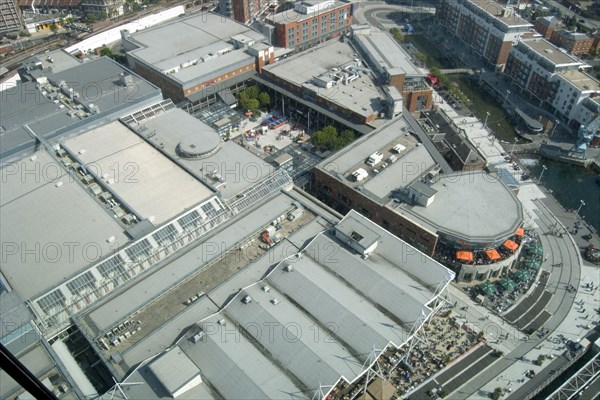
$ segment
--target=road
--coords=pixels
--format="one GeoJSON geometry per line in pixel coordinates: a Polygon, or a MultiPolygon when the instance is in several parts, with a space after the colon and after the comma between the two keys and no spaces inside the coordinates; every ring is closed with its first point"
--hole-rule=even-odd
{"type": "Polygon", "coordinates": [[[591,28],[600,28],[600,21],[592,19],[582,17],[578,14],[570,10],[559,2],[558,1],[546,0],[546,2],[549,6],[558,8],[563,16],[566,15],[571,16],[576,15],[578,20],[581,19],[585,19],[585,25],[591,28]]]}

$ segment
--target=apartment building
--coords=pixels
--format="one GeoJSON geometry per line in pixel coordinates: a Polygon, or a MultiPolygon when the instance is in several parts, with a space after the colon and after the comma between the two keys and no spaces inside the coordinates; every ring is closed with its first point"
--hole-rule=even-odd
{"type": "Polygon", "coordinates": [[[558,28],[558,19],[553,16],[547,16],[543,17],[539,17],[535,20],[534,25],[535,30],[542,35],[543,38],[550,40],[554,31],[558,28]]]}
{"type": "Polygon", "coordinates": [[[600,82],[583,71],[588,66],[543,38],[521,40],[512,50],[509,56],[504,73],[533,101],[555,113],[563,121],[574,127],[584,124],[593,112],[591,109],[585,112],[594,103],[584,102],[585,98],[594,98],[600,94],[600,82]]]}
{"type": "Polygon", "coordinates": [[[440,0],[437,5],[436,16],[438,22],[451,34],[457,38],[491,65],[495,66],[499,69],[503,69],[513,43],[522,37],[526,37],[533,25],[516,14],[514,9],[489,0],[440,0]]]}
{"type": "Polygon", "coordinates": [[[219,0],[218,10],[220,14],[245,24],[251,22],[254,17],[268,8],[272,4],[276,4],[277,0],[219,0]]]}
{"type": "Polygon", "coordinates": [[[557,46],[562,48],[573,54],[584,54],[589,52],[592,47],[594,40],[593,38],[584,33],[576,32],[572,32],[565,29],[560,29],[553,32],[550,41],[557,46]]]}
{"type": "Polygon", "coordinates": [[[296,3],[293,9],[276,14],[267,17],[267,22],[275,27],[275,45],[280,47],[291,48],[302,50],[349,31],[352,20],[352,4],[337,0],[306,0],[296,3]]]}
{"type": "Polygon", "coordinates": [[[23,25],[22,15],[14,0],[0,0],[0,33],[15,31],[22,29],[23,25]]]}

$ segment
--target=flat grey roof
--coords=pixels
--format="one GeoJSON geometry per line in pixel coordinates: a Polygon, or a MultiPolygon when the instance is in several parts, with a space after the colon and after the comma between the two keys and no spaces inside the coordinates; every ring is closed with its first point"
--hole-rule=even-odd
{"type": "Polygon", "coordinates": [[[218,190],[224,199],[228,199],[251,187],[275,171],[275,168],[248,150],[231,141],[222,143],[220,149],[215,153],[205,158],[195,159],[180,157],[177,153],[177,146],[184,137],[198,136],[197,140],[202,140],[202,135],[209,134],[214,134],[215,130],[194,117],[179,109],[172,109],[155,117],[141,122],[145,132],[153,134],[148,140],[158,146],[162,143],[162,148],[178,163],[184,167],[195,176],[208,182],[218,190]],[[210,177],[213,171],[219,173],[225,181],[225,184],[210,177]]]}
{"type": "MultiPolygon", "coordinates": [[[[111,390],[99,397],[104,400],[153,399],[173,399],[173,396],[164,389],[160,382],[150,369],[149,364],[152,360],[147,361],[134,369],[121,383],[136,383],[140,382],[143,384],[125,385],[122,386],[127,388],[126,393],[127,397],[123,397],[122,393],[118,390],[114,391],[111,390]]],[[[193,388],[179,396],[178,399],[201,400],[211,400],[219,397],[215,395],[207,385],[203,383],[193,388]]]]}
{"type": "Polygon", "coordinates": [[[154,225],[159,225],[198,203],[214,195],[212,191],[163,155],[120,122],[116,121],[65,141],[63,145],[84,162],[88,170],[97,175],[104,181],[109,183],[108,187],[124,200],[144,219],[153,218],[154,225]]]}
{"type": "Polygon", "coordinates": [[[218,309],[208,296],[203,296],[196,302],[191,305],[164,324],[126,350],[122,355],[124,360],[128,367],[132,367],[143,361],[150,355],[157,354],[164,350],[165,345],[173,343],[181,332],[182,327],[190,326],[197,322],[218,312],[218,309]]]}
{"type": "Polygon", "coordinates": [[[544,39],[538,38],[533,38],[531,39],[527,39],[521,40],[521,43],[532,50],[541,57],[546,59],[554,65],[567,65],[565,64],[579,65],[583,64],[579,60],[563,51],[558,47],[544,39]]]}
{"type": "Polygon", "coordinates": [[[127,40],[141,48],[129,51],[128,54],[164,73],[170,70],[169,77],[183,83],[211,75],[220,75],[219,70],[235,65],[244,65],[254,61],[254,57],[247,53],[245,49],[235,49],[234,45],[228,41],[233,37],[242,35],[248,39],[260,42],[265,39],[265,36],[240,23],[212,13],[200,13],[189,17],[183,18],[132,34],[127,40]],[[184,68],[180,67],[185,64],[189,64],[184,68]]]}
{"type": "Polygon", "coordinates": [[[350,238],[354,240],[364,248],[368,248],[380,239],[381,236],[375,231],[363,224],[361,219],[354,218],[351,216],[347,216],[336,225],[335,229],[350,238]]]}
{"type": "Polygon", "coordinates": [[[425,147],[421,145],[405,150],[398,155],[399,159],[394,164],[389,164],[387,168],[383,169],[379,168],[380,172],[363,185],[365,189],[382,199],[387,198],[393,191],[403,187],[407,187],[416,180],[422,177],[437,164],[436,163],[425,147]]]}
{"type": "Polygon", "coordinates": [[[306,334],[317,324],[295,304],[286,299],[286,294],[272,288],[267,293],[258,285],[254,285],[241,292],[226,309],[227,314],[238,324],[247,328],[255,324],[261,327],[274,326],[272,335],[262,331],[255,333],[249,328],[248,331],[264,348],[268,349],[269,355],[278,361],[283,370],[292,371],[294,376],[300,380],[305,388],[313,388],[318,381],[327,382],[336,382],[342,375],[352,381],[362,370],[361,365],[366,360],[345,347],[342,341],[330,340],[324,335],[314,335],[306,334]],[[247,295],[252,297],[252,303],[244,304],[241,300],[247,295]],[[277,298],[277,305],[272,303],[277,298]]]}
{"type": "Polygon", "coordinates": [[[311,82],[313,78],[325,74],[331,74],[333,68],[339,68],[354,62],[357,57],[356,52],[348,42],[343,43],[338,40],[334,40],[320,46],[290,57],[275,64],[264,68],[270,73],[297,86],[306,88],[314,92],[319,96],[363,116],[367,116],[383,110],[385,96],[378,88],[369,69],[362,66],[358,67],[362,75],[352,82],[347,84],[340,83],[328,89],[316,85],[311,82]]]}
{"type": "Polygon", "coordinates": [[[38,55],[25,62],[33,62],[37,60],[42,63],[42,69],[50,68],[53,73],[57,73],[81,64],[83,62],[78,58],[73,56],[67,52],[63,49],[58,49],[43,53],[38,55]]]}
{"type": "Polygon", "coordinates": [[[116,323],[139,309],[151,300],[189,275],[218,257],[225,251],[262,228],[271,221],[285,213],[291,206],[292,200],[283,194],[279,194],[268,202],[251,211],[232,220],[216,233],[208,237],[194,247],[177,258],[169,261],[166,265],[159,266],[154,273],[140,280],[134,282],[122,291],[98,306],[91,308],[85,317],[92,324],[102,331],[111,328],[116,323]],[[215,244],[218,244],[219,251],[215,251],[215,244]]]}
{"type": "Polygon", "coordinates": [[[523,212],[521,203],[511,189],[507,187],[496,174],[488,174],[483,171],[472,171],[458,174],[440,174],[431,187],[437,191],[434,202],[427,207],[404,204],[394,210],[402,214],[406,213],[430,227],[435,231],[443,233],[452,237],[468,241],[487,242],[494,242],[515,232],[523,220],[523,212]]]}
{"type": "Polygon", "coordinates": [[[297,22],[314,17],[314,16],[337,9],[344,6],[347,6],[351,3],[347,3],[339,1],[335,1],[333,6],[325,8],[320,8],[315,12],[307,14],[300,13],[293,9],[290,9],[267,17],[267,21],[277,24],[284,24],[288,22],[297,22]]]}
{"type": "Polygon", "coordinates": [[[78,101],[86,105],[95,104],[98,108],[98,113],[82,119],[66,114],[71,110],[60,103],[56,103],[43,94],[49,84],[42,84],[38,91],[34,82],[25,83],[3,91],[0,97],[0,124],[4,130],[4,134],[0,136],[0,159],[22,150],[34,142],[28,128],[38,135],[43,135],[48,139],[54,136],[81,128],[88,124],[95,123],[104,118],[108,118],[121,111],[125,113],[128,108],[153,98],[162,99],[160,89],[127,70],[108,57],[102,57],[92,61],[74,66],[57,73],[49,72],[45,74],[51,81],[57,82],[64,81],[79,94],[78,101]],[[131,74],[133,82],[126,87],[121,84],[118,76],[122,73],[131,74]]]}
{"type": "Polygon", "coordinates": [[[24,159],[16,163],[5,166],[1,170],[3,181],[0,193],[0,214],[2,222],[0,229],[3,246],[13,243],[17,244],[14,255],[5,254],[6,260],[1,267],[1,271],[9,283],[24,300],[53,288],[73,274],[114,251],[114,244],[108,243],[107,239],[113,235],[119,246],[129,241],[122,228],[106,210],[69,175],[44,151],[35,152],[36,160],[24,159]],[[37,171],[37,173],[25,174],[25,170],[37,171]],[[58,181],[63,182],[60,187],[55,186],[58,181]],[[26,253],[29,248],[33,253],[26,253]],[[14,173],[16,167],[19,173],[14,173]]]}
{"type": "Polygon", "coordinates": [[[358,42],[372,55],[373,60],[378,62],[383,69],[391,70],[399,68],[408,76],[412,76],[425,77],[424,73],[416,67],[412,61],[411,57],[397,41],[387,32],[382,31],[376,28],[372,27],[369,35],[359,34],[354,34],[353,39],[358,42]]]}
{"type": "Polygon", "coordinates": [[[409,133],[408,126],[404,118],[398,118],[377,130],[356,140],[353,144],[336,153],[319,164],[320,168],[325,170],[332,174],[339,173],[344,175],[353,171],[358,162],[364,162],[371,154],[388,146],[392,147],[394,143],[409,133]]]}
{"type": "Polygon", "coordinates": [[[504,14],[505,7],[494,1],[486,0],[469,0],[467,1],[475,5],[484,12],[495,18],[508,26],[533,26],[529,22],[522,18],[518,15],[514,13],[512,14],[504,14]]]}

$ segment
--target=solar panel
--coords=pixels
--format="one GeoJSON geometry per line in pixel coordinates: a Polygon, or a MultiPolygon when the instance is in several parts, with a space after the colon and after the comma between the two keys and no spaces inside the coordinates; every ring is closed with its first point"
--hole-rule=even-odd
{"type": "Polygon", "coordinates": [[[103,277],[109,279],[122,274],[126,271],[123,267],[124,261],[121,256],[118,254],[108,259],[97,267],[98,270],[103,277]]]}
{"type": "Polygon", "coordinates": [[[75,295],[81,296],[86,294],[97,288],[96,287],[96,279],[90,271],[88,271],[83,274],[67,283],[66,285],[70,292],[75,295]]]}
{"type": "Polygon", "coordinates": [[[178,232],[173,226],[172,224],[169,224],[152,235],[157,242],[162,245],[170,243],[174,240],[178,232]]]}
{"type": "Polygon", "coordinates": [[[50,315],[52,310],[58,307],[62,309],[66,299],[60,289],[57,289],[52,292],[38,300],[37,303],[42,310],[45,314],[50,315]]]}
{"type": "Polygon", "coordinates": [[[178,219],[178,222],[183,229],[186,230],[192,230],[196,227],[201,224],[202,220],[200,215],[197,210],[193,210],[193,211],[183,216],[178,219]]]}
{"type": "Polygon", "coordinates": [[[152,250],[152,247],[150,243],[147,239],[145,239],[133,244],[124,250],[128,256],[131,260],[136,261],[139,255],[144,258],[148,258],[151,254],[152,250]]]}

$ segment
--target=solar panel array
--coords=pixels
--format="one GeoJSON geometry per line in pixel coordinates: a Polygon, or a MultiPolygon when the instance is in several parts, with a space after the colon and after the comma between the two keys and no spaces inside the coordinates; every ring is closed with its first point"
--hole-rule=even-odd
{"type": "Polygon", "coordinates": [[[227,203],[235,213],[239,213],[260,201],[279,191],[284,188],[293,184],[292,180],[288,173],[285,170],[281,169],[276,172],[257,184],[251,188],[241,193],[235,198],[227,203]]]}
{"type": "Polygon", "coordinates": [[[43,323],[42,328],[47,330],[58,329],[67,322],[70,315],[81,310],[136,276],[152,267],[179,249],[188,245],[228,219],[232,214],[220,201],[217,197],[213,197],[165,226],[117,251],[113,255],[67,281],[54,290],[40,297],[33,302],[33,309],[43,323]]]}

